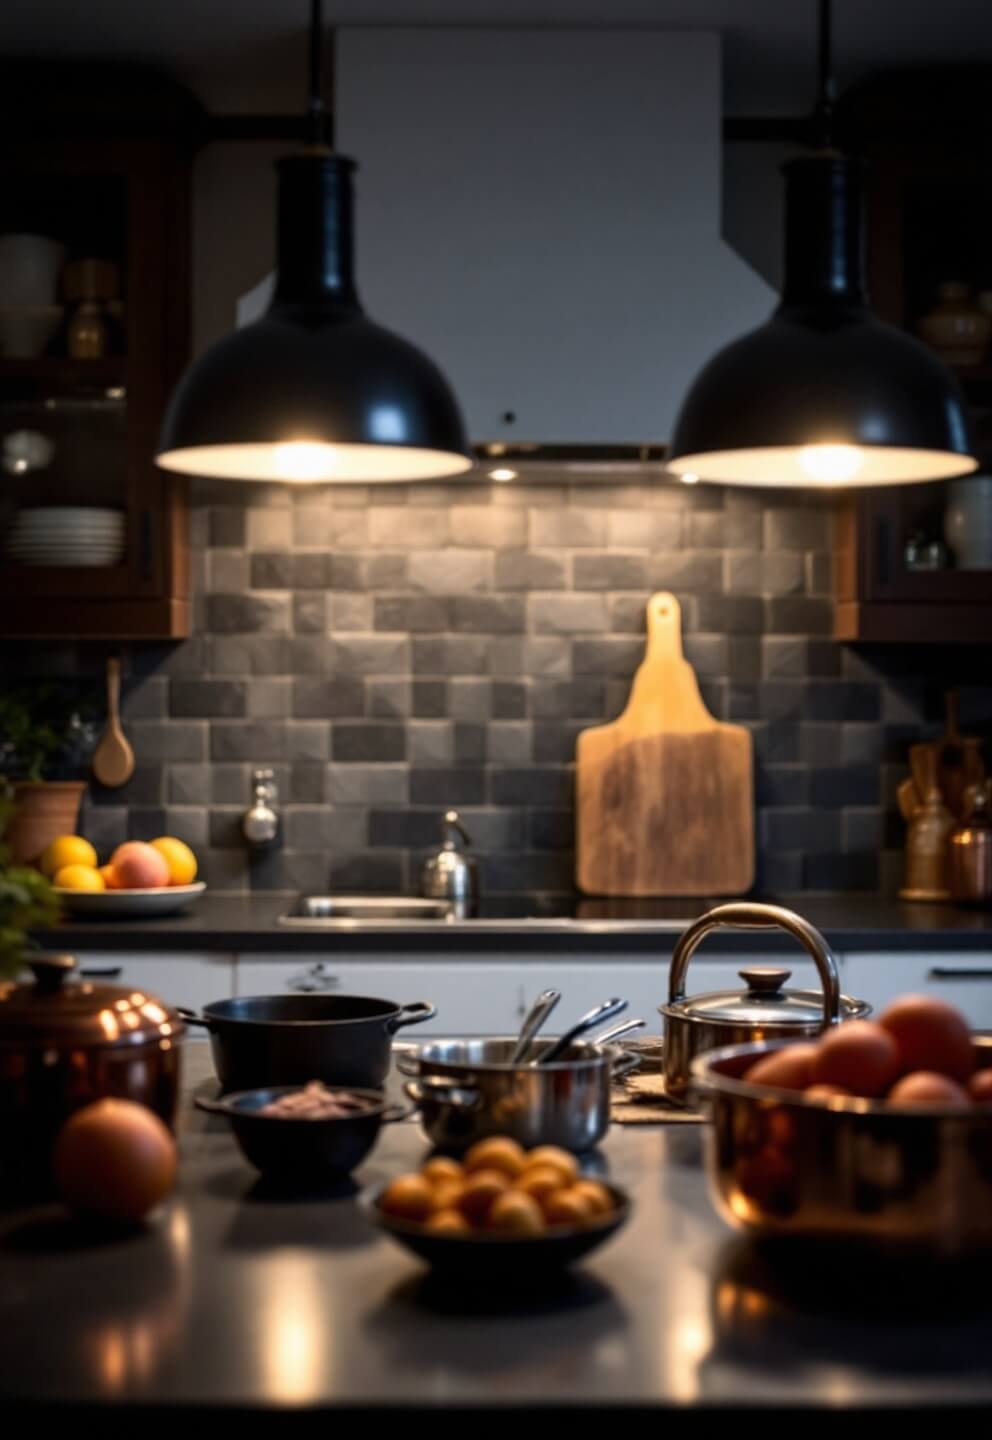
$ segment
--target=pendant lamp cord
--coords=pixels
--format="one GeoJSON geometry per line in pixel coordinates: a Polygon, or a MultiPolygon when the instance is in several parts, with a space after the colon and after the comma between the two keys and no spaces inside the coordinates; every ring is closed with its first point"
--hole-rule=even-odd
{"type": "Polygon", "coordinates": [[[817,146],[827,150],[833,146],[833,124],[836,90],[833,66],[832,0],[818,0],[817,79],[816,100],[814,114],[814,128],[817,146]]]}
{"type": "Polygon", "coordinates": [[[308,146],[333,148],[333,114],[326,110],[322,99],[323,83],[323,49],[324,33],[322,0],[310,0],[310,17],[308,63],[308,94],[306,114],[306,142],[308,146]]]}

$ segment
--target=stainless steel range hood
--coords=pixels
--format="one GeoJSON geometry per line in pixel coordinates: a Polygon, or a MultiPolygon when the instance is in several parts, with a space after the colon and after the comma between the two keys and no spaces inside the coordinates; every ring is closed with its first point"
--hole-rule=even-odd
{"type": "MultiPolygon", "coordinates": [[[[722,344],[767,318],[775,292],[721,237],[720,36],[684,31],[343,27],[337,34],[335,92],[338,145],[357,160],[359,287],[370,316],[384,315],[439,362],[458,395],[480,465],[469,479],[511,469],[531,480],[592,481],[659,477],[670,429],[690,379],[722,344]]],[[[238,306],[243,324],[268,301],[264,282],[238,306]]]]}

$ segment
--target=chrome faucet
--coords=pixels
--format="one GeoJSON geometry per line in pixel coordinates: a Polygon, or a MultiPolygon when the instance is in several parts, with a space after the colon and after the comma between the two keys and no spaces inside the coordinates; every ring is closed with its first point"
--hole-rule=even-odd
{"type": "Polygon", "coordinates": [[[273,771],[269,769],[257,769],[252,772],[252,803],[242,817],[241,828],[246,841],[253,850],[267,848],[275,844],[279,837],[280,817],[276,807],[278,794],[273,771]]]}

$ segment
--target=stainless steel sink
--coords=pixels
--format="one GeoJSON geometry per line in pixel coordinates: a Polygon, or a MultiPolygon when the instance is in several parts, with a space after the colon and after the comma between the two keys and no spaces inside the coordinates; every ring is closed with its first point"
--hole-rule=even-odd
{"type": "Polygon", "coordinates": [[[289,926],[318,927],[349,921],[380,922],[403,921],[442,921],[448,918],[453,906],[447,901],[400,896],[375,896],[313,895],[301,894],[290,909],[278,917],[278,923],[289,926]]]}

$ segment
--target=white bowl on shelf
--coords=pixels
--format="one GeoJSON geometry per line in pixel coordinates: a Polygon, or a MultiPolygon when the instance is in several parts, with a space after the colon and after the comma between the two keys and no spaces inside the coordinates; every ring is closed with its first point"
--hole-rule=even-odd
{"type": "Polygon", "coordinates": [[[0,355],[6,358],[17,359],[36,358],[43,355],[62,319],[64,307],[60,305],[41,305],[37,306],[10,306],[0,307],[0,355]]]}
{"type": "Polygon", "coordinates": [[[59,276],[66,254],[65,246],[47,236],[28,233],[5,233],[0,236],[0,307],[47,307],[53,305],[57,297],[59,276]]]}

